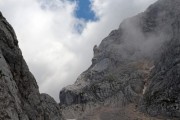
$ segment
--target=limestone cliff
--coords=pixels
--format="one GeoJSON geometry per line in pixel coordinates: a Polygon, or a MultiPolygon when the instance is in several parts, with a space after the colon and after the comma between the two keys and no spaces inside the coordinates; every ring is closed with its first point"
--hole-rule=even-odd
{"type": "Polygon", "coordinates": [[[60,109],[58,105],[53,98],[46,94],[40,94],[39,91],[38,86],[34,77],[29,70],[27,65],[24,59],[23,58],[20,48],[18,46],[18,41],[16,37],[15,33],[12,27],[11,26],[2,15],[0,12],[0,120],[63,120],[61,114],[60,109]]]}
{"type": "Polygon", "coordinates": [[[180,39],[180,0],[159,0],[152,5],[144,12],[123,21],[118,29],[113,31],[102,41],[100,45],[94,47],[94,56],[92,60],[92,65],[84,72],[80,75],[75,83],[62,89],[60,93],[60,100],[64,116],[74,118],[81,120],[126,120],[132,120],[136,119],[140,120],[153,119],[153,120],[160,119],[164,120],[168,118],[173,119],[178,119],[180,116],[180,73],[179,62],[180,52],[180,39]],[[143,114],[147,113],[153,117],[143,114]]]}
{"type": "Polygon", "coordinates": [[[170,120],[176,120],[180,119],[180,34],[180,0],[159,0],[149,7],[146,11],[135,16],[127,19],[122,22],[117,30],[112,31],[101,43],[100,45],[94,47],[94,56],[92,60],[92,65],[84,72],[80,75],[75,83],[62,89],[60,93],[60,104],[56,103],[53,98],[46,94],[40,94],[39,91],[38,86],[35,79],[29,70],[20,50],[15,33],[12,27],[0,13],[0,109],[0,120],[64,120],[62,113],[65,118],[74,118],[78,120],[170,120]]]}

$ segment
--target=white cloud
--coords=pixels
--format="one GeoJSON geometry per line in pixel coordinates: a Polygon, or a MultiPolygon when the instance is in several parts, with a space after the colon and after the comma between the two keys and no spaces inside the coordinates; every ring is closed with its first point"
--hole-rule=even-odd
{"type": "Polygon", "coordinates": [[[86,23],[83,21],[75,18],[74,12],[77,7],[75,3],[69,2],[62,0],[0,0],[0,9],[4,15],[14,28],[18,37],[20,46],[22,50],[24,56],[32,72],[35,76],[37,80],[40,87],[40,91],[48,93],[52,96],[58,101],[59,93],[60,89],[65,86],[71,84],[75,81],[77,77],[82,71],[86,70],[91,63],[92,53],[92,49],[95,44],[99,44],[103,38],[107,36],[110,31],[118,27],[121,21],[125,18],[136,14],[144,10],[150,4],[157,0],[92,0],[92,8],[99,17],[99,21],[86,23]],[[84,31],[80,34],[74,30],[74,26],[80,24],[84,27],[84,31]]]}

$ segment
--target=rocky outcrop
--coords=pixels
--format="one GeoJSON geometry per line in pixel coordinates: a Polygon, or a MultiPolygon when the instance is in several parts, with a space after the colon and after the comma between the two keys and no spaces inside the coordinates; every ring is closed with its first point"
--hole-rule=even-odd
{"type": "Polygon", "coordinates": [[[154,116],[161,115],[163,115],[169,117],[175,117],[180,118],[180,23],[180,9],[179,4],[180,6],[180,1],[176,0],[174,0],[170,1],[166,0],[167,3],[161,4],[163,3],[158,3],[154,5],[151,9],[153,9],[158,8],[156,7],[162,5],[165,7],[160,11],[164,10],[166,14],[163,16],[166,17],[166,20],[169,20],[171,31],[171,36],[168,42],[167,41],[163,47],[162,46],[161,54],[155,63],[155,67],[151,74],[151,76],[149,80],[150,82],[145,94],[143,98],[143,107],[146,112],[154,116]]]}
{"type": "MultiPolygon", "coordinates": [[[[101,116],[105,113],[110,114],[113,112],[101,112],[103,113],[93,112],[106,108],[121,109],[119,114],[123,111],[127,110],[128,106],[137,106],[137,110],[151,115],[160,117],[159,119],[164,119],[168,117],[175,119],[180,117],[180,113],[179,109],[180,105],[179,89],[180,91],[179,78],[179,37],[180,32],[179,28],[180,18],[180,0],[160,0],[149,7],[146,11],[131,18],[129,18],[123,21],[118,29],[113,31],[102,41],[100,45],[94,47],[94,56],[92,60],[92,65],[84,72],[80,75],[75,83],[62,89],[60,93],[60,99],[63,110],[63,114],[67,117],[71,116],[71,118],[84,119],[95,119],[91,116],[101,116]]],[[[130,115],[131,111],[128,111],[122,114],[117,118],[117,116],[111,119],[136,119],[139,113],[135,112],[133,117],[130,115]]],[[[96,120],[105,120],[100,117],[96,120]]]]}
{"type": "Polygon", "coordinates": [[[18,41],[14,31],[12,27],[11,26],[2,15],[0,12],[0,109],[0,120],[63,120],[61,114],[60,109],[57,103],[48,95],[44,94],[40,94],[39,91],[38,86],[34,77],[29,70],[27,65],[18,46],[18,41]]]}

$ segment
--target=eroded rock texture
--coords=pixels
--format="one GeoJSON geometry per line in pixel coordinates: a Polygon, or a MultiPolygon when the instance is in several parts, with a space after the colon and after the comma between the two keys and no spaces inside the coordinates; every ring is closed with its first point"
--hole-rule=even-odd
{"type": "Polygon", "coordinates": [[[170,1],[166,0],[166,3],[160,3],[160,2],[154,5],[151,9],[153,9],[157,8],[158,10],[157,12],[159,13],[159,11],[164,11],[166,17],[166,21],[169,20],[168,25],[170,26],[171,30],[171,36],[168,42],[166,42],[162,48],[161,53],[161,54],[155,63],[155,67],[151,74],[151,76],[149,80],[150,82],[146,92],[143,98],[145,110],[150,114],[154,116],[161,115],[163,115],[169,117],[175,117],[180,118],[180,23],[180,1],[176,0],[174,0],[170,1]],[[164,6],[164,7],[159,10],[160,6],[164,6]]]}
{"type": "Polygon", "coordinates": [[[62,118],[60,110],[58,104],[48,95],[39,93],[38,86],[34,77],[29,70],[27,65],[18,46],[18,41],[14,31],[12,27],[11,26],[2,15],[0,12],[0,120],[62,120],[62,118]]]}
{"type": "Polygon", "coordinates": [[[180,34],[179,26],[180,20],[180,0],[160,0],[149,7],[146,11],[131,18],[129,18],[123,21],[118,29],[113,31],[102,41],[100,45],[94,47],[94,56],[92,60],[92,64],[86,71],[82,73],[74,84],[66,87],[60,92],[60,97],[61,105],[63,108],[63,114],[67,117],[76,118],[80,120],[106,120],[108,117],[103,118],[114,113],[117,114],[111,117],[112,120],[132,120],[136,119],[140,120],[153,119],[161,119],[165,120],[166,118],[177,119],[180,117],[180,86],[179,82],[180,78],[179,58],[180,56],[179,51],[180,46],[179,42],[180,34]],[[143,113],[132,112],[129,108],[129,106],[135,106],[131,108],[146,113],[159,118],[143,117],[143,113]],[[138,118],[139,115],[143,118],[138,118]]]}

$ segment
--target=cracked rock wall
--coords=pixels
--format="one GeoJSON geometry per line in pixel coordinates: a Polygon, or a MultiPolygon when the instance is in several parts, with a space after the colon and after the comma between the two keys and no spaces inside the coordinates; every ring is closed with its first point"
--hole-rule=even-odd
{"type": "Polygon", "coordinates": [[[24,59],[23,58],[21,51],[18,45],[18,41],[14,31],[12,27],[11,26],[2,15],[0,12],[0,109],[0,120],[63,120],[60,109],[58,105],[54,100],[53,98],[46,94],[41,94],[40,95],[38,86],[34,77],[29,70],[27,65],[24,59]]]}

